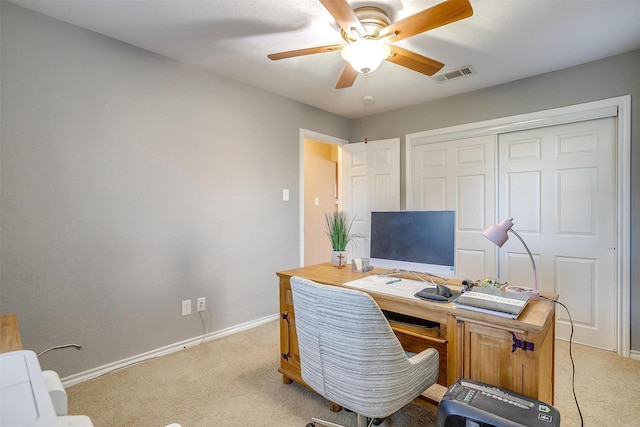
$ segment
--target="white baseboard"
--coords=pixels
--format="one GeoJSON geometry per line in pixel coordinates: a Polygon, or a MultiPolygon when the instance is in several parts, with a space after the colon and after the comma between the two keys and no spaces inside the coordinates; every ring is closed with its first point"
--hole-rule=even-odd
{"type": "Polygon", "coordinates": [[[631,359],[640,360],[640,351],[632,350],[630,352],[630,356],[629,356],[631,359]]]}
{"type": "Polygon", "coordinates": [[[124,368],[131,365],[162,356],[190,347],[198,345],[203,342],[214,340],[229,335],[244,331],[264,324],[279,318],[279,314],[274,314],[265,317],[224,329],[189,339],[121,360],[66,377],[61,380],[64,387],[71,386],[100,376],[106,374],[115,370],[124,368]]]}

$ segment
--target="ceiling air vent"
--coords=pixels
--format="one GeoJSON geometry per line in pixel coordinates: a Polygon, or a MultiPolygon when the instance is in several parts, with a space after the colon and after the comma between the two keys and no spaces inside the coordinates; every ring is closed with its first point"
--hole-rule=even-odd
{"type": "Polygon", "coordinates": [[[475,69],[472,66],[468,65],[455,70],[436,75],[432,77],[435,81],[441,84],[458,78],[468,76],[476,73],[475,69]]]}

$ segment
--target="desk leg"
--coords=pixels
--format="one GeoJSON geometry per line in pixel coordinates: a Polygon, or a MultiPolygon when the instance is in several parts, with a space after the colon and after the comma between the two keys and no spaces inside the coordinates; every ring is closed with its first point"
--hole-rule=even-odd
{"type": "Polygon", "coordinates": [[[449,315],[447,319],[447,383],[447,387],[451,385],[462,377],[463,369],[462,370],[464,360],[463,353],[464,348],[463,343],[464,334],[463,333],[463,322],[458,321],[455,316],[449,315]]]}

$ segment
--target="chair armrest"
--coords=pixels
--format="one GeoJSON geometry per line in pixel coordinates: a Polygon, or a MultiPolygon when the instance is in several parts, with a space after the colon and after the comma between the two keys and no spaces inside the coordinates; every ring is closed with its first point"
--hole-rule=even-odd
{"type": "Polygon", "coordinates": [[[424,363],[429,359],[435,359],[439,364],[439,354],[437,350],[433,348],[429,348],[409,358],[409,362],[413,364],[417,364],[424,363]]]}

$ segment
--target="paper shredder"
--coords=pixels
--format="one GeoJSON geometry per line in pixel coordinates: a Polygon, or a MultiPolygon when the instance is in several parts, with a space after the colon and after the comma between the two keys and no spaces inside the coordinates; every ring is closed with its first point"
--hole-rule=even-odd
{"type": "Polygon", "coordinates": [[[552,406],[543,402],[506,390],[468,379],[461,379],[449,387],[438,406],[437,419],[437,427],[555,427],[560,426],[560,413],[552,406]]]}

